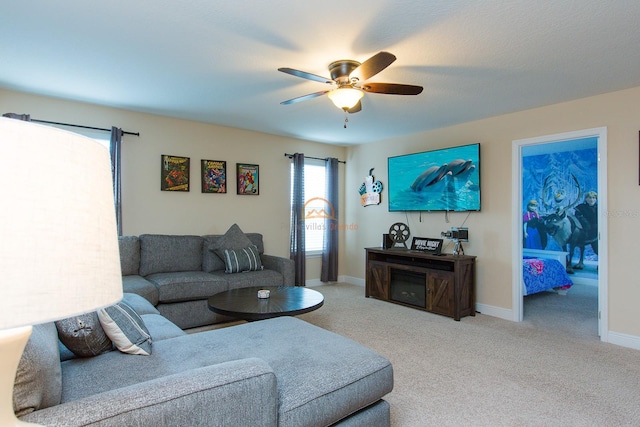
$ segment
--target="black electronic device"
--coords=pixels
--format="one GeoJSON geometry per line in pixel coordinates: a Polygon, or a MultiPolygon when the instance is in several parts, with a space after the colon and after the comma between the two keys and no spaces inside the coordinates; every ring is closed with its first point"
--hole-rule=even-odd
{"type": "Polygon", "coordinates": [[[388,249],[392,248],[394,243],[393,240],[388,233],[386,233],[382,235],[382,248],[384,249],[388,249]]]}
{"type": "Polygon", "coordinates": [[[454,255],[464,254],[464,250],[462,246],[461,242],[468,242],[469,236],[467,227],[452,227],[450,231],[444,232],[441,233],[441,236],[449,239],[455,242],[453,254],[454,255]]]}
{"type": "Polygon", "coordinates": [[[387,192],[388,208],[390,212],[407,211],[445,211],[449,212],[472,211],[480,211],[480,143],[410,154],[405,154],[388,158],[388,175],[387,192]]]}

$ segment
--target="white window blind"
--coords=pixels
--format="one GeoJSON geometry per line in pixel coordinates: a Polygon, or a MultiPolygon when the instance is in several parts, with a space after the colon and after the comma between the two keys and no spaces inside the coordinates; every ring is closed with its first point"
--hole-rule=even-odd
{"type": "MultiPolygon", "coordinates": [[[[323,161],[311,159],[305,159],[304,179],[305,201],[305,250],[308,255],[320,254],[323,246],[324,224],[327,206],[326,198],[325,177],[325,166],[323,161]]],[[[292,189],[293,183],[293,165],[291,168],[291,196],[293,193],[292,189]]]]}

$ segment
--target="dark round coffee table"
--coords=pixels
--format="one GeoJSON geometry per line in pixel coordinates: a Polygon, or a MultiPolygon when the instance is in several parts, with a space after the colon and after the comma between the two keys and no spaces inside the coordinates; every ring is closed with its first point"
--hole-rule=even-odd
{"type": "Polygon", "coordinates": [[[216,294],[208,299],[208,308],[216,313],[250,321],[260,320],[282,316],[293,316],[309,312],[320,308],[324,302],[324,298],[321,293],[304,287],[288,286],[266,286],[262,287],[251,287],[235,289],[216,294]],[[262,299],[257,296],[260,289],[270,290],[269,298],[262,299]]]}

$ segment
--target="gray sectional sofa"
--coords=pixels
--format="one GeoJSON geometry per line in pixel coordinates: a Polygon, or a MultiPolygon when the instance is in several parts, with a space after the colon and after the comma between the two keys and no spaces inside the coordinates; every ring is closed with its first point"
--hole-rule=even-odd
{"type": "Polygon", "coordinates": [[[146,356],[127,354],[114,349],[92,357],[74,357],[58,340],[57,326],[52,323],[35,326],[20,363],[14,389],[14,405],[20,420],[51,426],[191,426],[364,426],[390,426],[389,404],[381,398],[393,388],[393,369],[387,359],[351,340],[292,317],[282,317],[196,333],[187,334],[160,314],[146,299],[134,294],[125,294],[124,300],[143,320],[152,339],[151,354],[146,356]]]}
{"type": "Polygon", "coordinates": [[[224,235],[167,235],[149,234],[120,237],[120,252],[124,291],[139,294],[156,306],[160,313],[181,328],[186,329],[230,320],[229,317],[213,313],[207,306],[207,299],[215,293],[237,288],[253,286],[294,286],[294,263],[291,259],[264,254],[263,236],[258,233],[243,233],[235,223],[224,235]],[[263,268],[259,270],[236,273],[225,273],[226,267],[224,260],[217,254],[224,250],[240,250],[251,244],[257,248],[263,268]]]}
{"type": "Polygon", "coordinates": [[[224,290],[253,285],[293,285],[293,261],[263,254],[262,235],[255,233],[244,234],[235,224],[225,235],[197,236],[146,235],[122,237],[120,241],[124,294],[123,301],[105,309],[52,323],[36,325],[22,356],[14,385],[14,411],[20,420],[51,426],[151,426],[155,427],[240,426],[357,426],[390,426],[390,407],[383,397],[393,389],[393,368],[387,359],[356,342],[293,317],[281,317],[188,334],[184,329],[225,320],[209,311],[206,301],[209,296],[224,290]],[[225,273],[229,268],[241,270],[239,258],[231,266],[217,255],[222,251],[240,250],[248,244],[255,245],[254,258],[259,254],[263,268],[245,272],[225,273]],[[115,325],[103,322],[105,313],[117,320],[115,325]]]}

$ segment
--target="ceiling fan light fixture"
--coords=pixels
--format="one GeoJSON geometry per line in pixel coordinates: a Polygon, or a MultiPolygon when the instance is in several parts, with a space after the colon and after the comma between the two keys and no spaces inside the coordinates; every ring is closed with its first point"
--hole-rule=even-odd
{"type": "Polygon", "coordinates": [[[364,95],[363,91],[350,87],[342,87],[333,90],[328,93],[328,96],[335,106],[342,110],[346,111],[354,107],[361,99],[364,95]]]}

